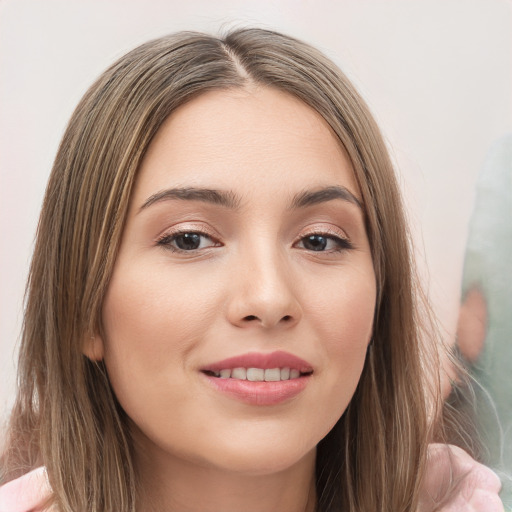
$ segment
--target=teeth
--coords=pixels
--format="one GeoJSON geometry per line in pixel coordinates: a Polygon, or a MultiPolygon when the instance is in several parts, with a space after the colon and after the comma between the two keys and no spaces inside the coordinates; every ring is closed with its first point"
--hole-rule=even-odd
{"type": "Polygon", "coordinates": [[[265,372],[263,369],[255,368],[248,368],[247,371],[247,380],[252,381],[264,381],[265,379],[265,372]]]}
{"type": "Polygon", "coordinates": [[[247,376],[247,370],[244,368],[234,368],[231,373],[231,378],[242,380],[246,380],[247,376]]]}
{"type": "Polygon", "coordinates": [[[281,373],[279,368],[276,368],[272,369],[266,369],[264,372],[264,380],[268,382],[269,381],[280,381],[281,379],[281,373]]]}
{"type": "Polygon", "coordinates": [[[246,380],[254,382],[275,382],[300,378],[301,373],[299,370],[286,367],[282,368],[265,369],[257,368],[240,368],[228,369],[223,369],[219,371],[212,372],[214,376],[223,379],[229,379],[246,380]]]}

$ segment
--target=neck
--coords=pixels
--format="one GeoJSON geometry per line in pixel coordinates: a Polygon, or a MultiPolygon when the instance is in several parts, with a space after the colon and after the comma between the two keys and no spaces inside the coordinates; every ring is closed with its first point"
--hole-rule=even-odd
{"type": "Polygon", "coordinates": [[[315,451],[311,452],[291,467],[280,471],[258,474],[248,474],[210,466],[198,464],[171,456],[157,455],[145,446],[145,450],[136,450],[135,461],[140,483],[141,494],[138,510],[148,512],[241,512],[314,512],[316,504],[315,476],[315,451]]]}

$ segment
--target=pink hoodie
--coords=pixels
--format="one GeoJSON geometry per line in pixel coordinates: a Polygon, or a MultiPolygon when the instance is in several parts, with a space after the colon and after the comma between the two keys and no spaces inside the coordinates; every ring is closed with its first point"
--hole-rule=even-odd
{"type": "Polygon", "coordinates": [[[11,481],[0,487],[0,512],[44,512],[43,506],[45,502],[51,495],[51,489],[48,482],[46,472],[44,467],[40,467],[15,480],[11,481]]]}

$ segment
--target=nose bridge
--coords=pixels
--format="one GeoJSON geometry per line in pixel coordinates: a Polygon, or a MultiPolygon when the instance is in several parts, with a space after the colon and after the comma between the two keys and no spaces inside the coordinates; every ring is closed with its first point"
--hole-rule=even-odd
{"type": "Polygon", "coordinates": [[[272,327],[281,324],[291,325],[300,318],[300,305],[294,289],[293,274],[291,267],[291,262],[285,250],[274,240],[269,236],[262,235],[246,245],[240,252],[238,270],[234,278],[235,287],[231,310],[232,321],[238,325],[258,324],[264,327],[272,327]]]}

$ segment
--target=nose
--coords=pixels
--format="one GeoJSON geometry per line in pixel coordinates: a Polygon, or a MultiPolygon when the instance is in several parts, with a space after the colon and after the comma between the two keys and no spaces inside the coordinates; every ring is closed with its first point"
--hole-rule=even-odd
{"type": "Polygon", "coordinates": [[[286,256],[276,251],[261,250],[263,251],[255,251],[242,257],[231,275],[231,282],[230,299],[228,309],[228,319],[234,326],[246,328],[259,326],[266,329],[291,327],[300,321],[302,314],[302,309],[297,295],[296,284],[291,271],[290,262],[286,261],[286,256]]]}

